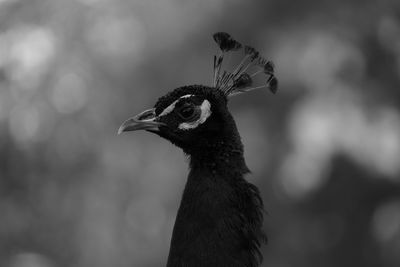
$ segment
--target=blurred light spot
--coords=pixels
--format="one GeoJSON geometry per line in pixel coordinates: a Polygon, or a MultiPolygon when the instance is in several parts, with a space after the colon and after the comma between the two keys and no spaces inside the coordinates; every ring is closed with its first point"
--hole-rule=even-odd
{"type": "Polygon", "coordinates": [[[49,259],[42,255],[35,253],[19,253],[12,258],[8,266],[9,267],[52,267],[54,266],[50,261],[49,259]]]}
{"type": "Polygon", "coordinates": [[[161,204],[158,200],[153,198],[143,197],[144,198],[136,199],[130,203],[126,211],[126,222],[129,227],[129,230],[137,234],[143,235],[148,239],[156,239],[160,236],[160,232],[164,225],[166,220],[166,214],[164,209],[161,204]]]}
{"type": "Polygon", "coordinates": [[[51,95],[53,105],[54,105],[58,112],[67,114],[75,112],[81,109],[86,103],[87,98],[86,85],[83,79],[78,75],[74,73],[67,73],[60,78],[56,84],[54,88],[52,96],[51,95]]]}
{"type": "Polygon", "coordinates": [[[389,108],[385,108],[378,111],[376,121],[373,121],[370,126],[371,136],[370,135],[371,146],[370,150],[371,160],[380,172],[393,177],[398,177],[400,170],[400,117],[396,110],[389,108]]]}
{"type": "Polygon", "coordinates": [[[276,63],[279,67],[279,72],[282,77],[287,77],[286,81],[298,85],[299,82],[307,86],[307,89],[315,91],[327,90],[331,89],[332,84],[336,83],[341,75],[344,73],[346,78],[360,78],[364,75],[365,65],[365,59],[360,49],[349,42],[340,39],[333,34],[319,31],[300,31],[296,28],[297,32],[289,35],[281,36],[275,52],[276,63]]]}
{"type": "Polygon", "coordinates": [[[304,112],[296,113],[296,119],[292,123],[291,133],[292,137],[296,139],[296,143],[304,149],[305,149],[318,154],[321,154],[332,149],[333,144],[330,135],[334,130],[331,121],[326,119],[326,115],[322,112],[313,112],[311,109],[310,112],[304,112]]]}
{"type": "Polygon", "coordinates": [[[353,105],[347,105],[339,111],[334,123],[336,131],[332,133],[337,143],[337,149],[348,154],[361,164],[368,168],[386,175],[388,178],[399,179],[398,175],[400,170],[400,118],[398,113],[393,109],[387,107],[374,110],[369,114],[360,107],[353,105]],[[345,129],[345,134],[341,129],[345,129]]]}
{"type": "Polygon", "coordinates": [[[292,118],[290,122],[290,136],[293,143],[293,151],[282,164],[281,175],[282,189],[291,196],[303,196],[322,185],[326,178],[326,174],[330,167],[330,160],[335,153],[344,153],[369,169],[382,174],[387,178],[398,180],[400,171],[400,116],[394,108],[384,107],[372,109],[366,109],[356,100],[358,96],[349,91],[345,91],[335,88],[334,93],[310,97],[299,104],[292,114],[292,118]]]}
{"type": "Polygon", "coordinates": [[[29,106],[25,107],[17,107],[13,109],[9,118],[9,124],[10,130],[12,137],[16,139],[17,142],[25,142],[30,141],[35,138],[38,132],[39,127],[40,123],[40,119],[38,111],[35,107],[29,106]]]}
{"type": "Polygon", "coordinates": [[[53,53],[53,45],[52,40],[53,36],[49,31],[42,29],[32,29],[25,32],[26,36],[18,36],[20,37],[13,46],[11,52],[13,57],[21,63],[21,67],[31,69],[40,65],[44,63],[53,53]]]}
{"type": "Polygon", "coordinates": [[[100,14],[95,17],[88,34],[88,41],[90,42],[90,46],[97,52],[103,55],[120,56],[128,56],[131,58],[140,58],[144,56],[142,52],[145,46],[146,40],[146,32],[141,22],[133,16],[109,15],[100,14]]]}
{"type": "Polygon", "coordinates": [[[279,180],[284,191],[290,197],[300,198],[316,190],[323,185],[326,180],[327,167],[328,167],[326,158],[321,157],[317,154],[291,154],[285,161],[282,167],[279,180]]]}
{"type": "Polygon", "coordinates": [[[294,151],[285,160],[282,166],[280,182],[285,193],[292,197],[302,197],[321,187],[326,180],[326,174],[329,169],[329,155],[331,155],[333,147],[333,142],[331,134],[334,130],[331,121],[327,120],[325,112],[312,110],[317,107],[305,100],[305,103],[300,103],[299,109],[293,113],[293,119],[290,125],[290,136],[293,141],[294,151]]]}
{"type": "Polygon", "coordinates": [[[321,34],[316,34],[308,43],[304,52],[300,57],[300,69],[301,75],[306,83],[312,88],[320,90],[327,89],[327,85],[333,83],[337,78],[337,74],[352,61],[357,63],[357,71],[361,71],[364,66],[363,58],[359,50],[351,45],[350,43],[346,43],[332,36],[321,34]]]}
{"type": "Polygon", "coordinates": [[[395,239],[400,239],[400,200],[394,200],[396,201],[387,202],[378,207],[375,211],[373,216],[372,225],[372,229],[376,239],[381,242],[385,243],[391,241],[395,239]]]}
{"type": "Polygon", "coordinates": [[[50,30],[43,28],[21,28],[10,33],[11,40],[10,59],[13,67],[12,72],[12,78],[16,83],[23,88],[27,88],[29,89],[36,88],[41,76],[47,69],[49,61],[55,54],[55,38],[53,34],[50,30]]]}

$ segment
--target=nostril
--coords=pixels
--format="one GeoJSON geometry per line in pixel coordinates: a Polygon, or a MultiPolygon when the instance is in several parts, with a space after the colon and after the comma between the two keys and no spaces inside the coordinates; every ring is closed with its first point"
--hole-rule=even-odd
{"type": "Polygon", "coordinates": [[[137,120],[141,121],[146,120],[154,119],[155,115],[155,113],[153,109],[149,109],[151,110],[147,110],[137,116],[137,120]]]}
{"type": "Polygon", "coordinates": [[[144,120],[148,119],[152,117],[151,114],[145,114],[141,115],[138,119],[140,120],[144,120]]]}

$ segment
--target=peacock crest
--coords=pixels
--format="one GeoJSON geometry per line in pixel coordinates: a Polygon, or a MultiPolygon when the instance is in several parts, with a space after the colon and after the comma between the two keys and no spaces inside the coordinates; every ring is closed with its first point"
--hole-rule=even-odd
{"type": "Polygon", "coordinates": [[[214,56],[213,77],[213,87],[223,91],[226,96],[231,96],[261,88],[268,88],[274,95],[277,91],[278,81],[274,74],[274,66],[273,62],[262,57],[257,50],[250,46],[241,44],[225,32],[218,32],[213,35],[214,41],[219,45],[219,54],[214,56]],[[243,57],[239,64],[231,71],[223,70],[223,64],[225,56],[230,52],[239,51],[239,50],[243,51],[243,57]],[[265,83],[261,85],[253,86],[253,78],[260,74],[265,76],[265,83]],[[253,73],[249,74],[252,69],[253,73]]]}

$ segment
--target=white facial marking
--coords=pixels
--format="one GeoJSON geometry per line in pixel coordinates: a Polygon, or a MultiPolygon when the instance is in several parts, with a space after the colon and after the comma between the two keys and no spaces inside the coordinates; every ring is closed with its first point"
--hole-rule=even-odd
{"type": "Polygon", "coordinates": [[[163,110],[158,117],[164,116],[168,114],[173,111],[177,102],[182,98],[188,98],[192,96],[193,96],[195,95],[187,94],[189,95],[185,95],[181,97],[175,101],[163,110]]]}
{"type": "Polygon", "coordinates": [[[188,98],[192,96],[193,96],[195,95],[187,94],[189,95],[185,95],[179,98],[188,98]]]}
{"type": "Polygon", "coordinates": [[[191,122],[184,122],[179,125],[178,128],[182,130],[186,130],[193,129],[197,127],[201,124],[204,123],[211,114],[211,106],[208,100],[204,100],[200,107],[201,111],[201,114],[198,120],[191,122]]]}

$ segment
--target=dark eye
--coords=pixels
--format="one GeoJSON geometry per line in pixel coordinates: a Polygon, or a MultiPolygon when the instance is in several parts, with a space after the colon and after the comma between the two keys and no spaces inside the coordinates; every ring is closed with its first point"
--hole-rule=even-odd
{"type": "Polygon", "coordinates": [[[194,115],[195,111],[195,110],[194,106],[190,105],[189,105],[182,107],[179,111],[179,115],[184,119],[189,119],[194,115]]]}

